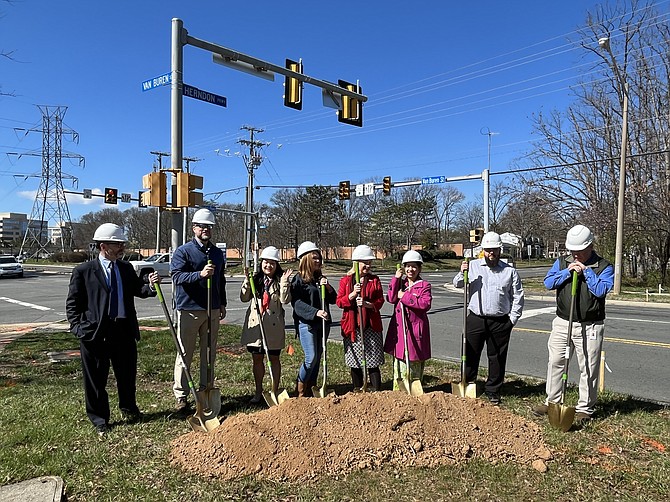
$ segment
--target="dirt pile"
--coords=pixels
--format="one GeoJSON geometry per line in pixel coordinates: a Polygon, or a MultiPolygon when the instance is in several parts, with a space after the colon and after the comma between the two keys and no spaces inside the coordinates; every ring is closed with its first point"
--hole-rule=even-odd
{"type": "Polygon", "coordinates": [[[537,459],[550,457],[538,425],[480,400],[462,399],[439,391],[417,398],[398,392],[385,391],[371,394],[347,394],[340,397],[291,399],[280,406],[250,414],[239,414],[226,419],[216,430],[209,434],[191,432],[172,441],[171,463],[185,470],[207,476],[228,479],[255,474],[273,480],[309,479],[320,475],[337,476],[361,469],[376,469],[386,466],[432,467],[463,462],[471,458],[482,458],[494,463],[510,461],[530,464],[537,459]]]}

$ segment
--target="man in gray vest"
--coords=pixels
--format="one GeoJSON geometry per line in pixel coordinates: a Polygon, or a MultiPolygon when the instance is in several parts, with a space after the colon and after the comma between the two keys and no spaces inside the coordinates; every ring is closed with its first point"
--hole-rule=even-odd
{"type": "Polygon", "coordinates": [[[590,230],[582,225],[577,225],[569,230],[566,240],[566,247],[571,254],[556,260],[544,279],[545,288],[556,291],[557,310],[548,342],[549,356],[546,387],[547,397],[544,404],[536,406],[532,411],[539,416],[548,414],[548,402],[560,402],[562,386],[561,382],[568,329],[570,308],[572,297],[571,288],[573,271],[578,274],[578,285],[573,316],[572,335],[572,348],[576,354],[580,370],[579,387],[579,399],[576,407],[575,422],[580,423],[590,420],[595,410],[601,352],[604,334],[605,304],[606,294],[613,288],[614,266],[605,259],[596,254],[593,248],[593,236],[590,230]]]}

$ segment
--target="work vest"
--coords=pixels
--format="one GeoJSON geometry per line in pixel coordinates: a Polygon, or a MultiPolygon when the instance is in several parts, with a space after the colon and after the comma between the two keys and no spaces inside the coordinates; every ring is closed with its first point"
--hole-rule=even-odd
{"type": "MultiPolygon", "coordinates": [[[[599,298],[593,295],[589,290],[582,273],[579,276],[573,320],[577,322],[590,322],[601,321],[605,319],[605,297],[599,298]]],[[[565,320],[569,320],[569,316],[571,300],[571,289],[572,281],[568,280],[562,284],[557,289],[557,316],[565,320]]],[[[593,270],[597,276],[612,263],[593,252],[592,257],[584,264],[589,268],[593,270]]],[[[559,262],[561,271],[566,268],[575,259],[571,256],[561,258],[559,262]]]]}

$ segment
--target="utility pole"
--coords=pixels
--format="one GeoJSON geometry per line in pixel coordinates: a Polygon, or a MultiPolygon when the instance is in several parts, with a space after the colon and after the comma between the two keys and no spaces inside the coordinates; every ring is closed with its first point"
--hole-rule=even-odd
{"type": "Polygon", "coordinates": [[[48,234],[48,223],[53,220],[60,230],[61,251],[72,250],[73,246],[72,224],[62,182],[63,177],[69,178],[76,184],[77,178],[67,174],[63,174],[61,168],[62,158],[77,158],[82,165],[85,159],[80,155],[62,152],[62,138],[64,134],[71,134],[74,142],[78,142],[79,135],[74,131],[63,128],[63,118],[67,110],[66,106],[38,106],[42,114],[42,129],[27,129],[26,132],[42,132],[42,164],[41,179],[21,247],[20,254],[27,253],[28,257],[39,257],[40,252],[49,255],[47,247],[50,242],[48,234]]]}
{"type": "Polygon", "coordinates": [[[253,270],[256,270],[256,263],[257,249],[252,253],[252,248],[251,243],[253,239],[254,229],[253,206],[254,175],[254,171],[262,163],[263,157],[255,150],[269,144],[254,139],[255,133],[261,133],[265,130],[255,128],[248,126],[242,126],[241,129],[249,132],[250,136],[249,140],[239,139],[238,143],[249,147],[249,154],[242,156],[248,172],[248,182],[246,192],[246,210],[245,221],[244,248],[245,262],[247,266],[253,265],[253,270]]]}

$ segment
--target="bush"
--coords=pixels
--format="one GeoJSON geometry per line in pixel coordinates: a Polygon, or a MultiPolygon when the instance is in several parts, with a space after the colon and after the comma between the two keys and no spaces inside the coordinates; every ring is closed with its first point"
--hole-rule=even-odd
{"type": "Polygon", "coordinates": [[[81,263],[88,260],[89,254],[85,252],[59,252],[51,255],[49,260],[59,263],[81,263]]]}
{"type": "Polygon", "coordinates": [[[421,256],[425,263],[426,262],[434,261],[434,256],[428,251],[421,249],[423,250],[418,250],[418,252],[421,256]]]}
{"type": "Polygon", "coordinates": [[[436,259],[455,259],[457,258],[457,254],[452,250],[437,250],[433,252],[433,258],[436,259]]]}

